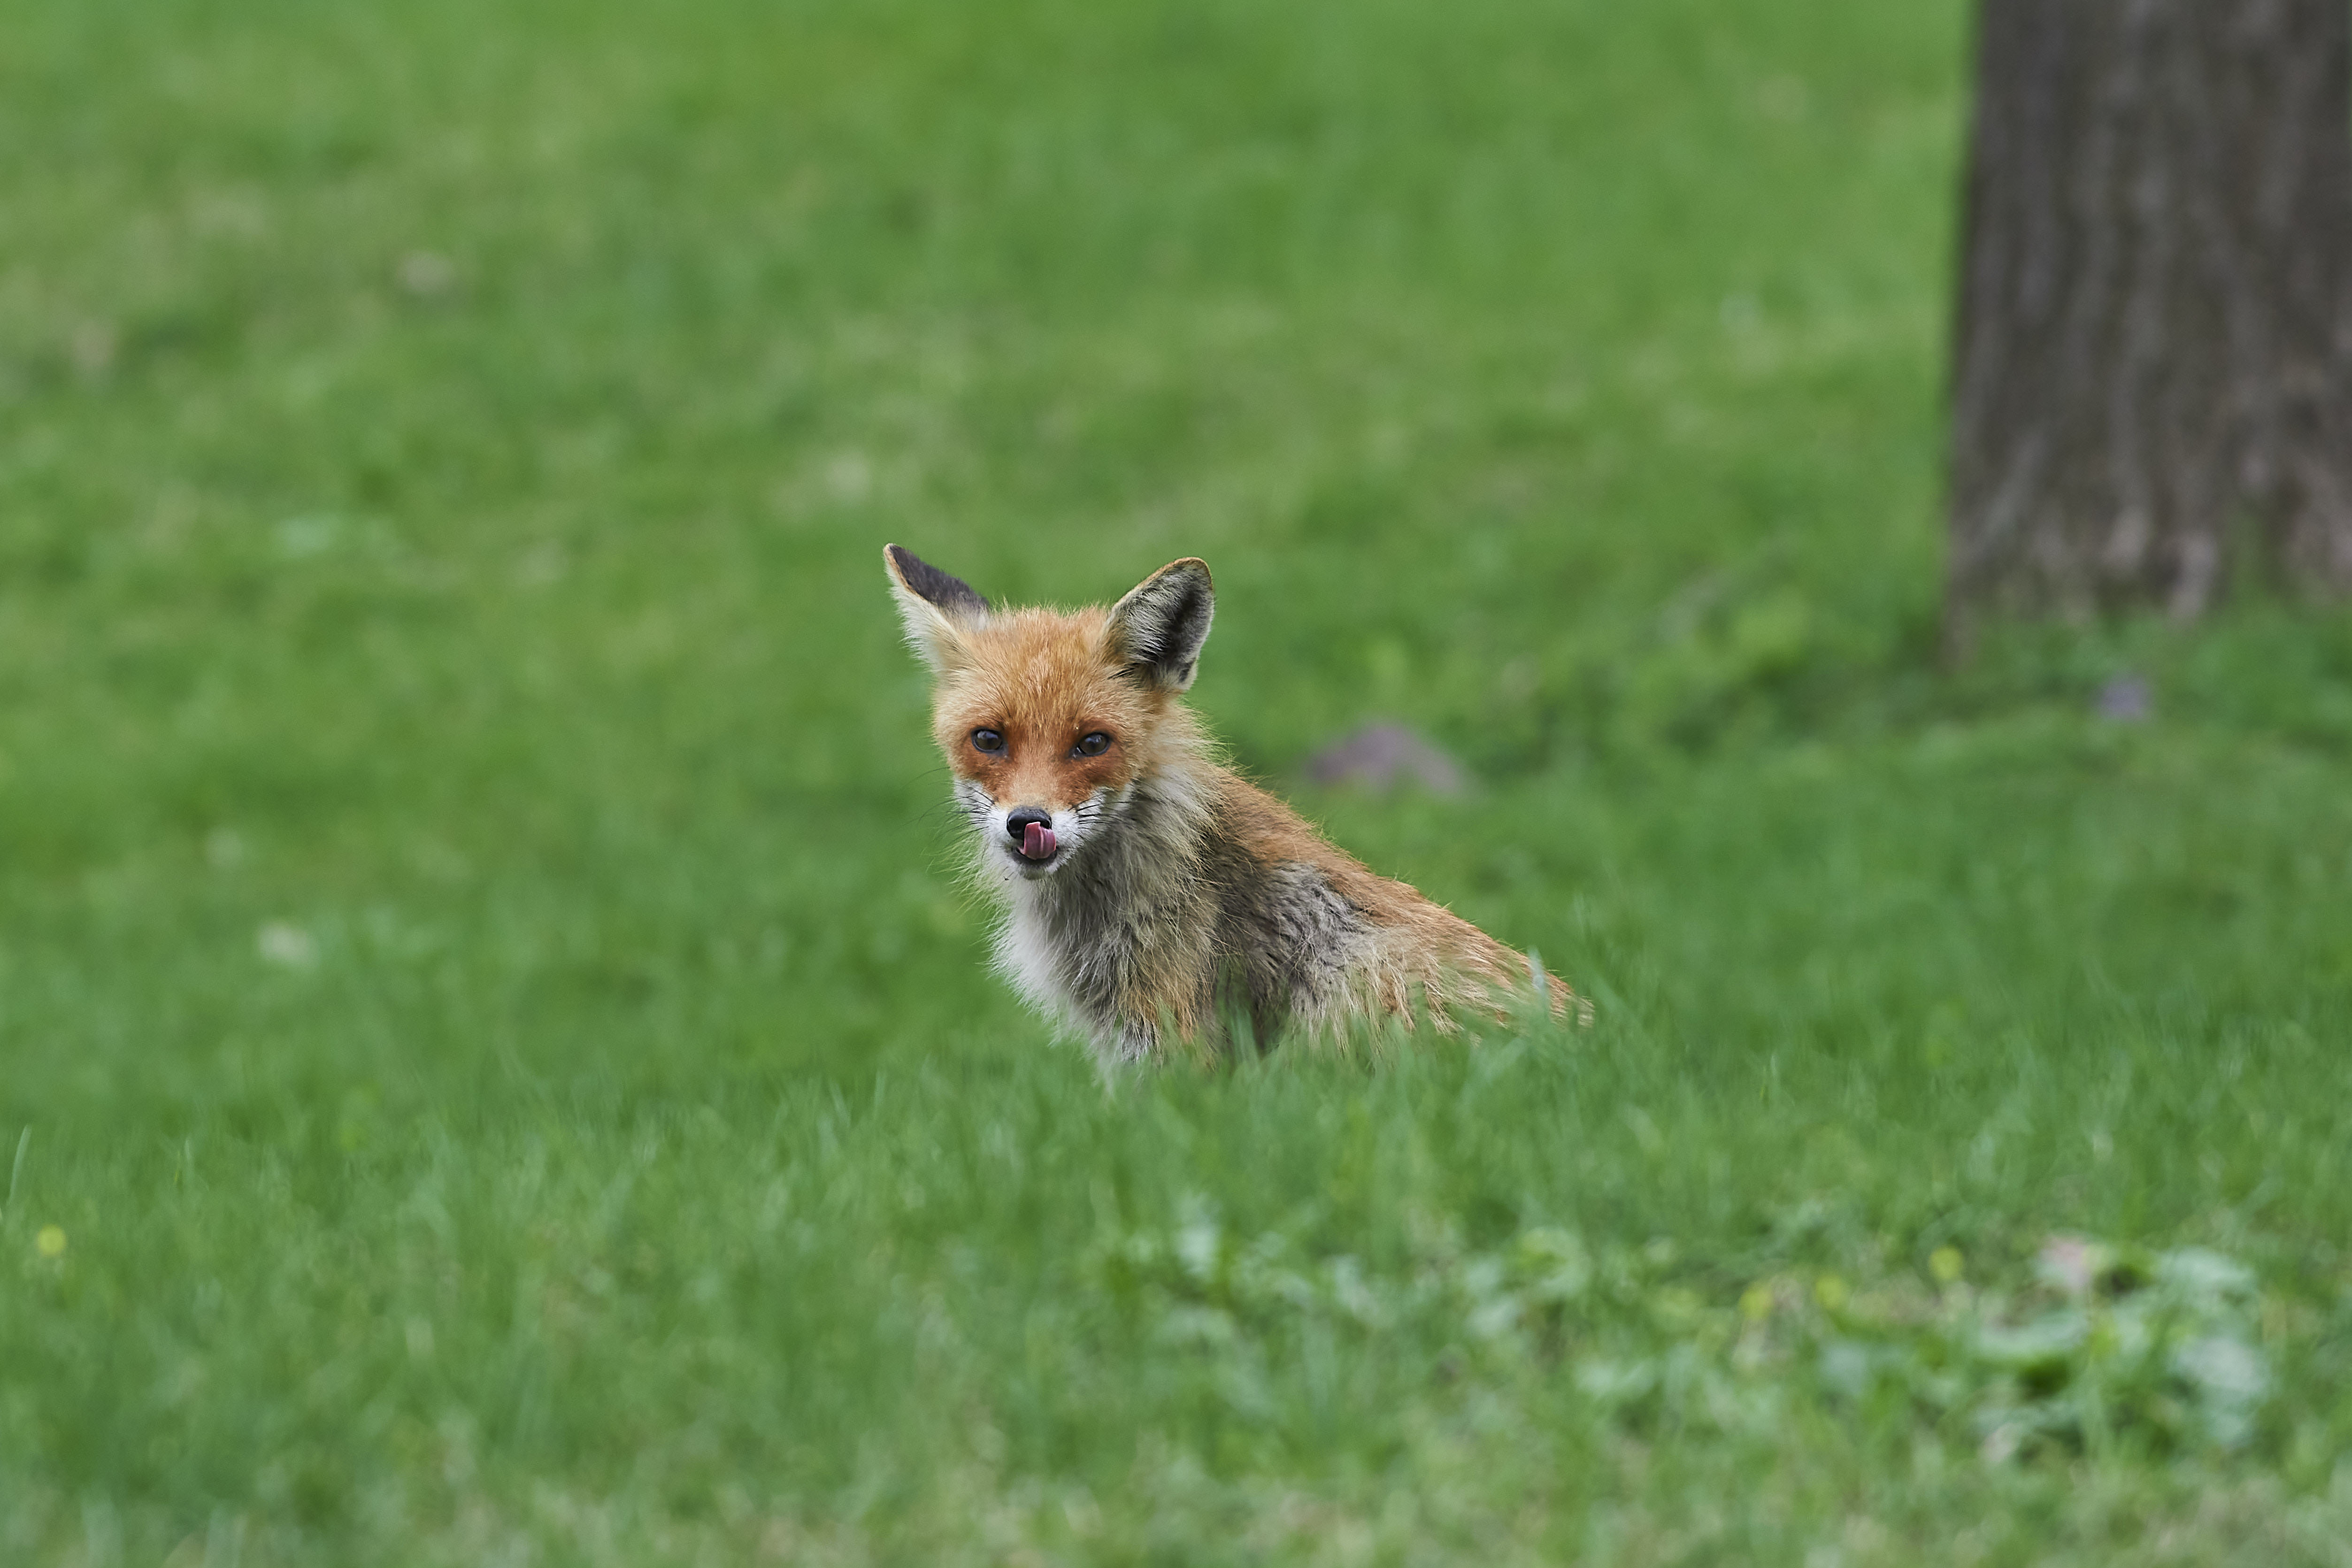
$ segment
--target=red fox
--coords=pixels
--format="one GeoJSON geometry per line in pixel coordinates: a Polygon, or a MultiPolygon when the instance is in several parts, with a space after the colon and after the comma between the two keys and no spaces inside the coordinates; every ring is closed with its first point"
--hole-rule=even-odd
{"type": "Polygon", "coordinates": [[[996,943],[996,963],[1024,997],[1057,1025],[1085,1034],[1105,1064],[1153,1058],[1177,1047],[1213,1055],[1234,1049],[1242,1032],[1263,1047],[1286,1030],[1319,1037],[1389,1018],[1411,1025],[1419,1010],[1449,1033],[1461,1008],[1506,1016],[1513,996],[1545,991],[1554,1015],[1590,1009],[1515,952],[1403,883],[1373,875],[1276,798],[1213,761],[1207,738],[1180,697],[1192,684],[1213,613],[1211,572],[1198,558],[1172,562],[1111,605],[1071,612],[993,607],[965,583],[889,544],[885,563],[909,644],[934,674],[933,733],[953,775],[953,798],[975,828],[978,876],[1008,907],[996,943]]]}

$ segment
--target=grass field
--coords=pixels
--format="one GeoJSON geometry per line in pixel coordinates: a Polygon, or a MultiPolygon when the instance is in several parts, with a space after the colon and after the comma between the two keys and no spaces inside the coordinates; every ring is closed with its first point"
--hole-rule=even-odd
{"type": "Polygon", "coordinates": [[[1142,0],[335,4],[0,0],[0,1559],[14,1564],[1996,1563],[2352,1563],[2352,624],[2248,593],[2195,635],[2156,624],[2000,637],[1965,671],[1936,664],[1941,343],[1966,52],[1960,5],[1142,0]],[[1096,600],[1182,553],[1212,562],[1221,601],[1196,699],[1246,767],[1287,789],[1347,847],[1524,947],[1599,1001],[1598,1023],[1349,1063],[1300,1055],[1101,1081],[992,980],[877,558],[887,538],[1014,599],[1096,600]],[[1433,733],[1479,776],[1467,800],[1308,791],[1302,759],[1382,715],[1433,733]],[[2097,718],[2092,694],[2126,670],[2154,691],[2146,722],[2097,718]]]}

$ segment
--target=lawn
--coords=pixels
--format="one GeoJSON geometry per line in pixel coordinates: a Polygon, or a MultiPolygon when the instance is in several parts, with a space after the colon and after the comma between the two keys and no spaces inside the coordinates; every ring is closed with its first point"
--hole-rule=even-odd
{"type": "Polygon", "coordinates": [[[921,1563],[2352,1563],[2352,623],[2248,586],[2212,623],[2005,632],[1964,669],[1937,663],[1942,346],[1968,53],[1963,6],[1716,0],[1142,0],[328,3],[0,0],[0,1561],[42,1564],[921,1563]],[[1195,700],[1245,768],[1285,789],[1349,848],[1542,958],[1598,1004],[1591,1028],[1100,1077],[994,980],[878,558],[888,539],[1013,600],[1099,600],[1180,554],[1209,559],[1221,598],[1195,700]],[[1479,782],[1461,798],[1309,789],[1306,758],[1380,717],[1434,736],[1479,782]],[[2148,683],[2147,718],[2101,718],[2095,695],[2127,673],[2148,683]]]}

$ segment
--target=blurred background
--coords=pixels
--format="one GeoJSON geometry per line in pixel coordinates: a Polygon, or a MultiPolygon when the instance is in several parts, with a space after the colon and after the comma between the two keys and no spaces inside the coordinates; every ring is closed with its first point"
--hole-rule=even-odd
{"type": "MultiPolygon", "coordinates": [[[[927,1497],[919,1475],[1088,1475],[1138,1462],[1160,1387],[1038,1303],[1074,1299],[1088,1226],[1326,1194],[1339,1251],[1569,1223],[1710,1258],[1691,1300],[1738,1300],[1757,1269],[1914,1269],[1937,1247],[2021,1258],[2052,1228],[2202,1238],[2333,1296],[2352,865],[2352,631],[2252,584],[2190,631],[2161,618],[1991,629],[1965,664],[1942,657],[1948,331],[1953,313],[1970,23],[1959,0],[0,1],[0,1142],[14,1149],[0,1346],[27,1374],[0,1401],[0,1473],[46,1500],[18,1517],[26,1558],[107,1559],[107,1542],[345,1542],[454,1531],[413,1561],[471,1561],[498,1535],[576,1542],[530,1487],[640,1498],[638,1521],[735,1516],[747,1454],[814,1497],[927,1497]],[[898,639],[879,547],[895,542],[1015,602],[1099,601],[1170,560],[1208,560],[1220,593],[1195,701],[1243,766],[1375,866],[1537,951],[1601,1007],[1579,1083],[1489,1122],[1492,1150],[1391,1085],[1164,1082],[1109,1099],[986,970],[924,682],[898,639]],[[1459,792],[1315,782],[1315,758],[1368,724],[1396,723],[1454,759],[1459,792]],[[795,1168],[871,1252],[809,1229],[790,1268],[736,1184],[795,1168]],[[859,1432],[896,1431],[902,1458],[935,1436],[911,1378],[994,1413],[888,1491],[859,1432]],[[1417,1150],[1353,1199],[1328,1197],[1339,1150],[1417,1150]]],[[[2344,1413],[2278,1418],[2270,1461],[2300,1453],[2322,1486],[2344,1413]]],[[[1355,1441],[1352,1416],[1297,1448],[1196,1453],[1213,1477],[1355,1441]]],[[[1413,1477],[1417,1438],[1366,1415],[1363,1439],[1413,1477]]]]}
{"type": "Polygon", "coordinates": [[[1938,597],[1939,367],[1963,77],[1958,5],[1865,18],[1832,7],[1334,6],[691,6],[671,10],[418,5],[25,10],[6,67],[8,262],[0,282],[6,792],[25,1003],[60,1009],[18,1049],[60,1053],[13,1094],[138,1093],[327,1027],[389,1089],[417,1050],[511,1050],[541,1070],[607,1047],[640,1075],[683,1047],[773,1065],[963,1026],[1018,1028],[957,890],[917,668],[896,645],[877,559],[891,538],[1013,601],[1105,600],[1180,553],[1211,560],[1222,602],[1200,704],[1246,768],[1287,787],[1317,748],[1382,717],[1426,732],[1494,791],[1476,805],[1330,804],[1349,841],[1548,952],[1573,941],[1558,910],[1594,850],[1524,793],[1533,781],[1797,733],[1926,675],[1938,597]],[[353,991],[314,1016],[291,990],[348,972],[353,991]]]}

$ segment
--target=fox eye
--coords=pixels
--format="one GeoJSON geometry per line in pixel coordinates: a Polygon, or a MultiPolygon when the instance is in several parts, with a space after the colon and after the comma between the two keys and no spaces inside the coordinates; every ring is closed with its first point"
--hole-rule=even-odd
{"type": "Polygon", "coordinates": [[[1076,754],[1087,757],[1099,756],[1108,749],[1111,743],[1111,737],[1105,732],[1097,731],[1087,734],[1079,741],[1075,749],[1076,754]]]}
{"type": "Polygon", "coordinates": [[[994,754],[1003,752],[1005,748],[1004,738],[1001,732],[992,729],[982,728],[972,731],[971,737],[971,743],[975,749],[984,753],[994,754]]]}

